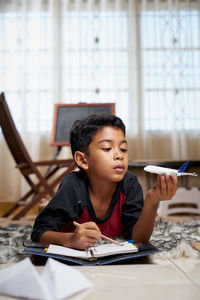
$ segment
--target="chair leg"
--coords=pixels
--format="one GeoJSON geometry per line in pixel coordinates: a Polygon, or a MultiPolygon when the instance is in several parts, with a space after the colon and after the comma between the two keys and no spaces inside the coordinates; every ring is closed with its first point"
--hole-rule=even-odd
{"type": "Polygon", "coordinates": [[[21,202],[22,202],[29,198],[34,192],[35,191],[31,190],[27,193],[15,203],[13,204],[15,205],[11,206],[12,207],[8,209],[2,216],[3,217],[9,217],[18,207],[22,205],[21,202]]]}
{"type": "Polygon", "coordinates": [[[31,209],[36,205],[38,204],[41,199],[45,197],[48,193],[47,189],[46,191],[45,189],[44,191],[37,195],[35,195],[35,196],[32,200],[32,201],[27,204],[17,213],[10,219],[15,220],[19,220],[20,218],[25,216],[27,212],[31,209]]]}
{"type": "MultiPolygon", "coordinates": [[[[46,189],[41,192],[30,202],[16,214],[12,217],[12,220],[17,220],[26,215],[26,213],[36,205],[38,204],[41,199],[45,197],[45,196],[50,194],[48,189],[46,189]]],[[[56,179],[52,184],[51,182],[51,187],[54,188],[66,175],[70,173],[76,168],[76,164],[72,164],[66,171],[57,178],[56,179]]]]}
{"type": "MultiPolygon", "coordinates": [[[[32,189],[21,198],[8,209],[2,216],[3,217],[8,217],[14,212],[21,206],[27,206],[26,202],[25,202],[33,193],[33,198],[31,201],[30,199],[30,204],[33,200],[34,198],[35,197],[39,194],[39,188],[42,186],[41,182],[35,185],[29,179],[27,180],[29,184],[32,188],[32,189]]],[[[45,194],[48,194],[45,189],[45,194]]],[[[52,195],[50,192],[49,194],[52,196],[52,195]]]]}

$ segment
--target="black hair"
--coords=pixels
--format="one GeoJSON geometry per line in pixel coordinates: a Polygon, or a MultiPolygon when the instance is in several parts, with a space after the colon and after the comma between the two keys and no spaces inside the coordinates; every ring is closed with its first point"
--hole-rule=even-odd
{"type": "Polygon", "coordinates": [[[88,147],[91,142],[93,138],[99,130],[106,126],[110,126],[120,128],[123,132],[125,136],[126,132],[126,129],[124,124],[122,120],[118,117],[114,115],[110,114],[93,114],[81,120],[77,120],[74,122],[70,131],[70,139],[69,139],[71,147],[72,155],[74,156],[75,151],[80,151],[89,155],[89,152],[88,147]]]}

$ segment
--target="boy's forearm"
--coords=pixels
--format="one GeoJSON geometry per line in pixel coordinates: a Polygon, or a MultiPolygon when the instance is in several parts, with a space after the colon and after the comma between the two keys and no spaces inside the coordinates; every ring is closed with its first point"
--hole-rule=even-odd
{"type": "Polygon", "coordinates": [[[72,241],[71,237],[73,233],[67,233],[51,231],[45,231],[40,238],[39,243],[44,244],[54,244],[73,248],[72,241]]]}
{"type": "Polygon", "coordinates": [[[153,188],[148,191],[146,195],[146,199],[140,216],[136,224],[133,229],[132,234],[132,238],[137,242],[148,242],[152,233],[154,226],[157,210],[159,202],[163,200],[170,200],[175,195],[178,183],[177,176],[168,176],[160,175],[162,176],[158,176],[157,181],[153,188]]]}
{"type": "Polygon", "coordinates": [[[156,204],[152,205],[152,202],[147,200],[145,200],[143,208],[140,216],[138,220],[133,229],[132,234],[132,238],[135,242],[139,242],[143,243],[148,242],[150,238],[153,231],[154,227],[155,220],[158,206],[158,204],[156,204]]]}

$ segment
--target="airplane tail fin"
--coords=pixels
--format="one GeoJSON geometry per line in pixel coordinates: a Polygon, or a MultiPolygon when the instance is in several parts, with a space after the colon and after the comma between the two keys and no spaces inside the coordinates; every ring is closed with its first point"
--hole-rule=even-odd
{"type": "Polygon", "coordinates": [[[189,163],[189,161],[187,161],[179,168],[178,173],[181,173],[185,171],[189,163]]]}

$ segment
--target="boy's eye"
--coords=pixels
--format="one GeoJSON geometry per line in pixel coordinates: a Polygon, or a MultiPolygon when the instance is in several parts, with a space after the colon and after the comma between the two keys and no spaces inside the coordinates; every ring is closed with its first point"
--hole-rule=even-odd
{"type": "Polygon", "coordinates": [[[104,149],[102,150],[107,152],[111,150],[111,148],[109,147],[105,147],[107,148],[102,148],[104,149]]]}
{"type": "Polygon", "coordinates": [[[128,149],[124,148],[119,149],[123,152],[128,152],[128,149]]]}

